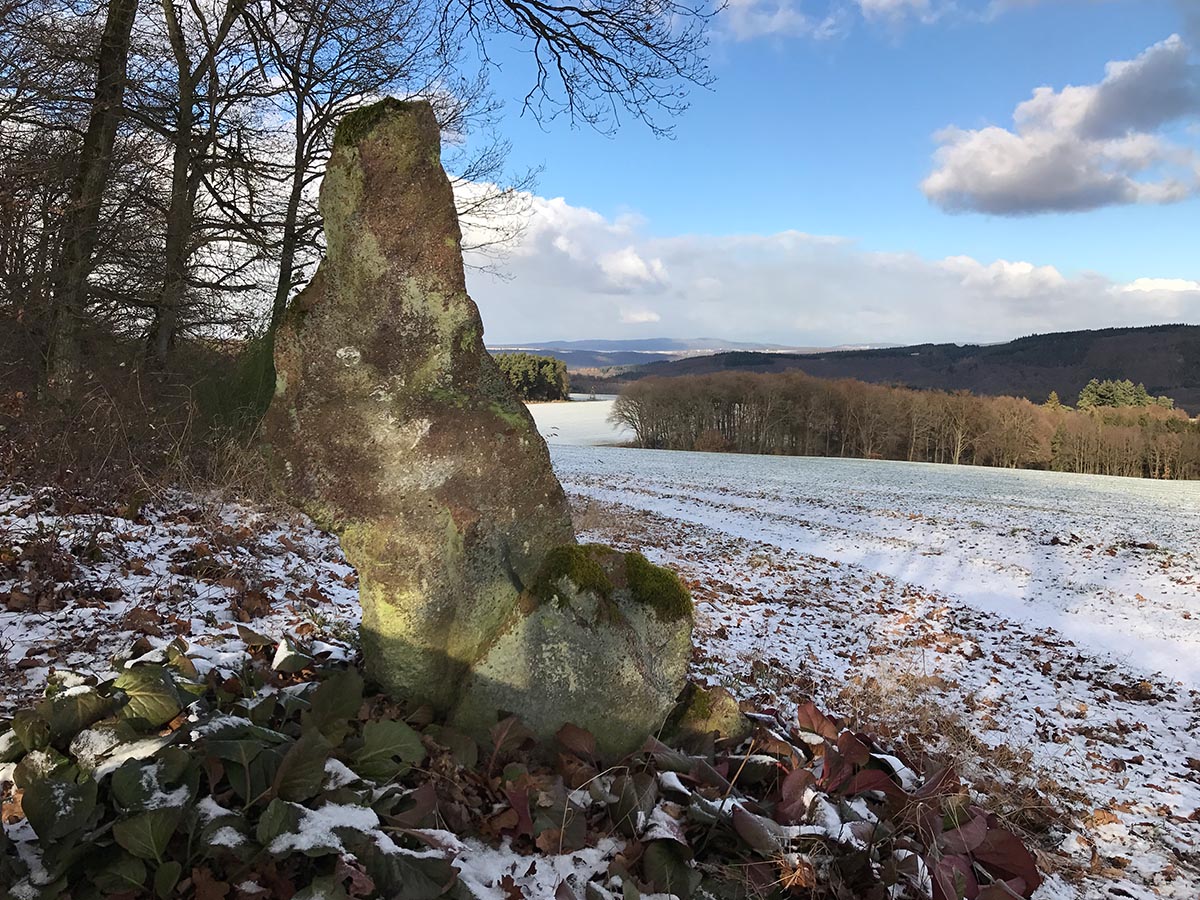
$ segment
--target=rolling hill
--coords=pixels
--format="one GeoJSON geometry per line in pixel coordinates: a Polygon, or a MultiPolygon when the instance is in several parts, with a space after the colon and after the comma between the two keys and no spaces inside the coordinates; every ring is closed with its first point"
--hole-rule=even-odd
{"type": "MultiPolygon", "coordinates": [[[[821,378],[853,378],[868,382],[903,385],[918,389],[969,390],[977,394],[1022,396],[1040,402],[1053,390],[1070,405],[1090,378],[1128,379],[1143,383],[1152,395],[1167,395],[1193,414],[1200,410],[1200,325],[1170,325],[1031,335],[1006,343],[987,345],[927,344],[909,346],[808,353],[738,351],[641,365],[610,378],[595,379],[597,390],[612,390],[629,381],[652,375],[665,376],[700,374],[730,370],[777,373],[795,368],[821,378]]],[[[575,383],[581,387],[589,380],[581,376],[575,383]]]]}
{"type": "Polygon", "coordinates": [[[553,357],[566,362],[570,371],[599,375],[619,374],[615,370],[644,366],[651,363],[731,352],[787,353],[798,354],[822,353],[855,348],[847,347],[795,347],[783,345],[738,342],[715,338],[677,339],[667,338],[619,340],[596,339],[586,340],[531,342],[489,345],[488,352],[498,355],[524,352],[553,357]]]}

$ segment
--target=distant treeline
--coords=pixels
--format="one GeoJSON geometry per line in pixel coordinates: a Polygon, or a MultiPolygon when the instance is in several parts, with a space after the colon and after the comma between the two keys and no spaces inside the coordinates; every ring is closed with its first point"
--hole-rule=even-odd
{"type": "Polygon", "coordinates": [[[566,363],[552,357],[523,353],[497,355],[496,360],[503,374],[522,399],[538,401],[569,400],[570,384],[566,363]]]}
{"type": "Polygon", "coordinates": [[[920,391],[849,380],[825,380],[794,371],[775,374],[734,373],[642,379],[624,388],[614,407],[613,419],[631,428],[639,446],[646,448],[889,459],[1157,478],[1200,479],[1200,425],[1163,398],[1151,398],[1143,388],[1122,382],[1093,382],[1083,391],[1079,410],[1064,406],[1054,394],[1042,405],[1015,397],[980,397],[967,392],[920,391]]]}

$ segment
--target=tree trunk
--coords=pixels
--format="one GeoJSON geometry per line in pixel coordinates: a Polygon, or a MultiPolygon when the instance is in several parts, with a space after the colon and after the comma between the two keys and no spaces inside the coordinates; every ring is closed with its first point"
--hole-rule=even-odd
{"type": "Polygon", "coordinates": [[[283,317],[291,290],[298,239],[298,214],[302,195],[304,179],[307,173],[304,155],[302,105],[297,103],[296,134],[296,146],[291,188],[283,226],[279,275],[273,305],[269,333],[273,338],[283,317]]]}
{"type": "Polygon", "coordinates": [[[170,198],[167,215],[164,254],[164,276],[149,337],[148,352],[153,363],[160,368],[165,366],[178,324],[179,311],[185,295],[188,258],[188,249],[194,212],[190,182],[193,138],[195,81],[187,49],[172,0],[163,0],[164,15],[177,69],[177,119],[174,133],[170,198]]]}
{"type": "Polygon", "coordinates": [[[186,290],[188,243],[192,227],[193,209],[189,178],[191,166],[191,141],[193,110],[190,86],[181,79],[179,111],[172,165],[171,191],[166,228],[164,259],[164,277],[151,334],[150,351],[156,366],[165,366],[178,324],[178,318],[186,290]]]}
{"type": "Polygon", "coordinates": [[[87,301],[87,283],[97,240],[101,205],[109,177],[116,135],[121,119],[131,32],[139,0],[109,0],[105,26],[99,47],[97,81],[88,127],[80,153],[79,166],[71,190],[71,205],[64,225],[62,247],[54,279],[55,298],[45,359],[47,384],[52,391],[69,390],[80,366],[79,332],[87,301]]]}

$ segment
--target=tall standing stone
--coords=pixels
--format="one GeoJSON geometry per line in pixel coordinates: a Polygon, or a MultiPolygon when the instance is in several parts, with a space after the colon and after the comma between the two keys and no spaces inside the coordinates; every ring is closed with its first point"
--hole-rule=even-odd
{"type": "Polygon", "coordinates": [[[459,228],[450,184],[441,166],[438,124],[428,103],[386,100],[351,114],[340,123],[319,197],[328,251],[313,280],[294,301],[276,338],[277,391],[267,417],[267,435],[282,465],[291,495],[315,520],[339,534],[348,560],[358,568],[363,615],[362,642],[370,674],[395,695],[424,702],[446,712],[454,705],[463,676],[487,645],[519,615],[519,599],[550,547],[574,542],[566,499],[529,413],[508,387],[483,345],[480,313],[466,291],[459,228]]]}
{"type": "Polygon", "coordinates": [[[567,502],[532,419],[483,347],[480,314],[465,289],[460,233],[451,186],[441,167],[438,127],[429,104],[386,100],[351,114],[340,123],[320,194],[328,251],[316,275],[290,306],[275,340],[276,393],[267,416],[266,431],[291,495],[317,522],[340,535],[346,558],[357,568],[363,613],[362,642],[368,673],[394,697],[430,704],[450,721],[480,736],[505,712],[518,713],[539,735],[548,736],[569,721],[595,732],[600,747],[611,754],[631,751],[662,724],[687,675],[692,619],[691,598],[675,576],[635,554],[575,545],[567,502]]]}

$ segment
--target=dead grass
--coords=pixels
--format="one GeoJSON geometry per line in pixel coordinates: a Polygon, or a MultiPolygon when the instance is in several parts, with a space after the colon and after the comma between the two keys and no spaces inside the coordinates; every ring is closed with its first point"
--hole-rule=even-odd
{"type": "Polygon", "coordinates": [[[601,533],[607,535],[621,534],[628,528],[630,516],[635,515],[634,511],[578,495],[573,495],[569,498],[574,528],[577,533],[601,533]]]}
{"type": "Polygon", "coordinates": [[[1085,796],[1067,787],[1035,762],[1028,739],[1014,734],[995,744],[981,739],[978,724],[971,721],[971,710],[986,708],[969,695],[962,697],[942,675],[925,673],[919,649],[909,649],[876,660],[848,680],[828,701],[828,706],[844,718],[851,729],[865,732],[898,750],[923,768],[950,765],[978,796],[981,805],[997,815],[1032,848],[1036,848],[1043,869],[1068,876],[1082,874],[1077,865],[1055,851],[1060,829],[1087,807],[1085,796]]]}

